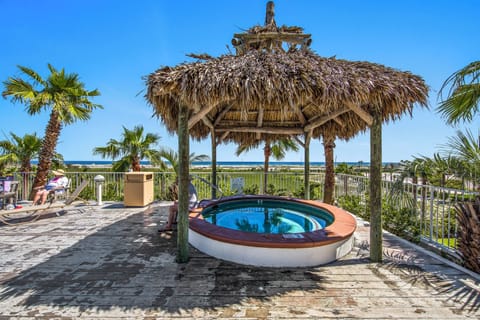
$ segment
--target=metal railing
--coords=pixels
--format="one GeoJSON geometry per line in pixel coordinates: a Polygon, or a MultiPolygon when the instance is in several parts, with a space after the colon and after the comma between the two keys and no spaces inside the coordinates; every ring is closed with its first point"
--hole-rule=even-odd
{"type": "MultiPolygon", "coordinates": [[[[404,183],[402,192],[410,196],[413,202],[422,241],[439,247],[443,250],[455,252],[457,227],[455,204],[472,199],[477,193],[468,191],[445,188],[419,184],[404,183]]],[[[191,172],[193,178],[192,182],[196,188],[200,199],[206,199],[211,198],[212,185],[216,185],[221,192],[218,196],[234,195],[237,190],[234,181],[240,180],[243,186],[242,192],[248,194],[259,194],[263,189],[263,173],[256,171],[243,171],[239,172],[217,172],[217,184],[213,183],[211,174],[203,172],[191,172]]],[[[84,199],[95,199],[95,186],[94,177],[99,174],[105,177],[103,192],[103,200],[110,200],[123,201],[124,180],[125,174],[116,172],[68,172],[67,176],[71,179],[72,191],[84,180],[88,181],[87,187],[83,190],[80,196],[84,199]]],[[[297,197],[304,197],[304,181],[303,172],[274,172],[268,172],[268,184],[266,188],[267,193],[297,197]]],[[[369,178],[362,176],[356,176],[336,174],[335,199],[348,195],[354,195],[359,197],[363,212],[367,212],[369,186],[369,178]]],[[[175,174],[171,172],[155,172],[153,176],[154,182],[154,198],[162,200],[172,200],[170,187],[175,181],[175,174]]],[[[26,199],[33,183],[34,174],[26,173],[13,173],[13,179],[20,181],[19,190],[19,200],[26,199]]],[[[310,198],[321,200],[323,196],[324,173],[312,172],[310,176],[311,182],[311,193],[310,198]]],[[[384,198],[393,188],[393,181],[382,180],[382,191],[384,198]]],[[[399,201],[395,205],[400,208],[404,205],[399,201]]]]}
{"type": "MultiPolygon", "coordinates": [[[[395,209],[399,210],[408,207],[415,213],[415,222],[417,227],[421,242],[437,248],[443,251],[456,256],[457,238],[458,225],[456,215],[455,205],[463,202],[470,201],[476,197],[479,193],[470,191],[421,184],[403,183],[399,191],[396,181],[382,180],[382,195],[384,199],[393,199],[392,203],[395,209]],[[395,197],[395,193],[402,195],[395,197]],[[409,199],[409,202],[402,200],[409,199]]],[[[368,212],[368,207],[369,179],[365,177],[336,174],[335,199],[347,195],[353,195],[359,197],[360,210],[363,214],[368,212]]]]}

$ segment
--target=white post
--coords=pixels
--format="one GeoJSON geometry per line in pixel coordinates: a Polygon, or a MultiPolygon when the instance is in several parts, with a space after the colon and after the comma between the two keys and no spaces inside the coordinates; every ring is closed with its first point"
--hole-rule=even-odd
{"type": "Polygon", "coordinates": [[[103,204],[102,199],[102,185],[105,180],[105,179],[102,175],[98,175],[94,177],[94,179],[96,186],[97,204],[97,205],[101,205],[103,204]]]}
{"type": "Polygon", "coordinates": [[[103,184],[99,183],[97,185],[97,205],[101,205],[103,204],[102,199],[102,185],[103,184]]]}

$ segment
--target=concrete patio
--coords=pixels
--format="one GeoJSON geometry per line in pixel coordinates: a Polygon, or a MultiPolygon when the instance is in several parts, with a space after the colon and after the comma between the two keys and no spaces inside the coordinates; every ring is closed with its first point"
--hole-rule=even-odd
{"type": "Polygon", "coordinates": [[[478,275],[465,273],[444,260],[389,234],[384,234],[384,264],[373,264],[368,261],[368,225],[360,220],[355,236],[356,248],[348,255],[339,261],[324,266],[305,268],[262,268],[240,265],[218,260],[191,248],[189,262],[181,265],[175,262],[175,232],[158,234],[157,223],[166,221],[169,203],[156,203],[146,208],[124,208],[122,204],[108,203],[102,206],[88,206],[70,207],[65,211],[31,223],[0,227],[0,319],[172,319],[435,319],[480,319],[480,284],[478,275]]]}

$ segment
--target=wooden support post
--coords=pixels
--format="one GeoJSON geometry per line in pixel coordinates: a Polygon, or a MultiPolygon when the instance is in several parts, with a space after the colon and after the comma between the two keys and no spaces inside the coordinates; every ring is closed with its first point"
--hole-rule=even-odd
{"type": "Polygon", "coordinates": [[[178,175],[178,185],[179,189],[178,196],[178,214],[177,237],[177,247],[178,251],[176,259],[178,263],[183,263],[187,262],[189,258],[188,241],[188,233],[189,223],[188,219],[189,211],[189,142],[188,117],[188,108],[184,105],[179,106],[178,125],[179,170],[178,175]]]}
{"type": "Polygon", "coordinates": [[[309,198],[310,200],[310,183],[309,179],[310,175],[310,154],[309,149],[311,138],[312,132],[310,131],[305,134],[304,156],[304,198],[308,200],[309,198]]]}
{"type": "Polygon", "coordinates": [[[269,161],[271,154],[271,147],[270,142],[267,137],[267,140],[265,141],[264,152],[264,168],[263,183],[262,188],[261,190],[262,194],[266,194],[268,181],[269,169],[269,161]]]}
{"type": "Polygon", "coordinates": [[[324,193],[323,202],[329,204],[333,204],[334,200],[335,179],[334,158],[335,138],[331,136],[327,136],[323,135],[323,141],[325,157],[325,174],[324,189],[324,193]]]}
{"type": "Polygon", "coordinates": [[[211,184],[212,182],[211,193],[211,197],[212,199],[216,199],[217,174],[217,145],[216,140],[215,129],[211,130],[211,155],[212,175],[212,179],[211,184]]]}
{"type": "Polygon", "coordinates": [[[376,112],[373,116],[372,126],[370,128],[370,208],[370,260],[373,262],[382,262],[382,224],[381,209],[382,205],[381,182],[382,156],[382,121],[380,112],[376,112]]]}

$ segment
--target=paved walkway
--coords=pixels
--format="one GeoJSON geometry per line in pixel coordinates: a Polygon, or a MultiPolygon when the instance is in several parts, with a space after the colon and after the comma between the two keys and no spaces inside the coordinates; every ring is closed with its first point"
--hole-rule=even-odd
{"type": "Polygon", "coordinates": [[[356,246],[350,254],[341,260],[324,266],[304,268],[263,268],[239,265],[211,258],[191,248],[189,263],[175,264],[175,233],[157,234],[157,222],[166,220],[167,206],[159,202],[150,208],[125,208],[117,204],[108,204],[102,207],[89,206],[70,209],[65,214],[15,226],[0,226],[0,319],[20,318],[25,319],[172,319],[436,319],[480,319],[480,294],[479,281],[391,235],[385,233],[384,242],[385,263],[381,264],[368,263],[368,227],[361,223],[356,233],[356,246]]]}

